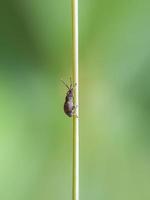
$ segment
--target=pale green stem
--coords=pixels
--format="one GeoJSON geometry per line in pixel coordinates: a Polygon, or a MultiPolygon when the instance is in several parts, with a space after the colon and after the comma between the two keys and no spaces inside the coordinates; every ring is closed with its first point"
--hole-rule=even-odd
{"type": "Polygon", "coordinates": [[[78,117],[74,116],[73,117],[73,173],[72,192],[72,199],[75,200],[79,200],[79,78],[78,55],[78,0],[72,0],[72,48],[73,72],[73,82],[76,83],[76,87],[74,89],[74,104],[78,106],[76,109],[76,114],[78,117]]]}

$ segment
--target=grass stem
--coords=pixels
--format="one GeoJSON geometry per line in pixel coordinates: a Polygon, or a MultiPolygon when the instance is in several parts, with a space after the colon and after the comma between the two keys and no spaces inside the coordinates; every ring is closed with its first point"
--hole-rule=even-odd
{"type": "Polygon", "coordinates": [[[76,86],[74,89],[74,101],[75,105],[78,105],[76,109],[76,113],[78,117],[74,116],[73,119],[73,169],[72,196],[72,200],[79,200],[79,75],[78,56],[78,0],[72,0],[72,53],[73,71],[73,83],[77,85],[76,86]]]}

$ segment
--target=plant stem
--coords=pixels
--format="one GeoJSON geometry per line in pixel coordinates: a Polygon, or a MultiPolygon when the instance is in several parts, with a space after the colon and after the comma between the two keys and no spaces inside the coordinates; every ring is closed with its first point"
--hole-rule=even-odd
{"type": "Polygon", "coordinates": [[[78,0],[72,0],[72,51],[73,69],[73,81],[74,85],[76,82],[76,86],[74,89],[74,104],[78,106],[76,109],[76,114],[78,117],[74,116],[73,117],[73,173],[72,192],[72,200],[79,200],[79,79],[78,64],[78,0]]]}

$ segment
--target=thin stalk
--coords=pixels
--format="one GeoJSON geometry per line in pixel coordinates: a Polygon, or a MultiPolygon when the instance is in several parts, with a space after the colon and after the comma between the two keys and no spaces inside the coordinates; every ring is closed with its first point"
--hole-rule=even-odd
{"type": "Polygon", "coordinates": [[[76,86],[74,89],[74,102],[76,106],[77,104],[76,113],[76,114],[78,117],[74,116],[73,117],[73,169],[72,196],[72,200],[79,200],[79,73],[78,58],[78,0],[72,0],[72,52],[73,70],[73,83],[77,85],[76,86]]]}

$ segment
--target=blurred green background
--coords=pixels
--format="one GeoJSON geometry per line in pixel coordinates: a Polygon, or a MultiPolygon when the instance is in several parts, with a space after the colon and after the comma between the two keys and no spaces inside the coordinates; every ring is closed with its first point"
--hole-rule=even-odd
{"type": "MultiPolygon", "coordinates": [[[[150,194],[150,75],[150,0],[132,0],[128,1],[113,0],[79,0],[80,64],[80,200],[150,200],[150,194]]],[[[63,110],[64,97],[67,89],[61,84],[60,79],[69,80],[71,73],[71,0],[56,1],[52,0],[22,0],[0,0],[0,129],[0,200],[71,200],[72,158],[72,120],[64,115],[63,110]]]]}

